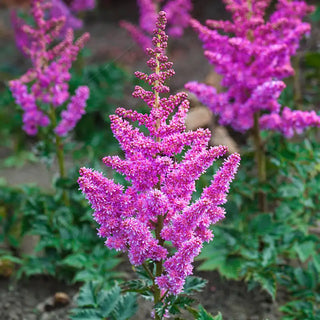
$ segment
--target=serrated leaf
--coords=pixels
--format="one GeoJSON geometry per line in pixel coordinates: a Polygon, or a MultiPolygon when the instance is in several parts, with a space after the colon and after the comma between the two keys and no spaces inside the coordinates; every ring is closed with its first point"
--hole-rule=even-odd
{"type": "Polygon", "coordinates": [[[81,287],[79,295],[77,301],[77,305],[80,307],[89,307],[96,306],[95,289],[95,287],[93,283],[91,282],[87,282],[89,283],[86,283],[81,287]]]}
{"type": "Polygon", "coordinates": [[[102,315],[97,310],[92,308],[90,309],[79,309],[78,308],[71,310],[70,320],[102,320],[102,315]]]}
{"type": "Polygon", "coordinates": [[[156,314],[161,318],[164,316],[166,309],[164,304],[160,302],[159,301],[156,305],[155,303],[154,309],[156,314]]]}
{"type": "Polygon", "coordinates": [[[64,259],[61,262],[61,264],[79,269],[85,266],[88,260],[86,256],[83,254],[74,254],[68,256],[64,259]]]}
{"type": "MultiPolygon", "coordinates": [[[[227,252],[224,252],[224,254],[221,254],[221,252],[215,252],[218,254],[214,255],[212,253],[209,257],[209,255],[206,255],[206,259],[207,258],[198,268],[198,270],[203,271],[211,271],[217,269],[222,263],[226,263],[225,262],[227,252]]],[[[201,253],[200,258],[204,257],[203,256],[201,253]]]]}
{"type": "Polygon", "coordinates": [[[263,267],[265,267],[270,264],[273,263],[274,258],[276,255],[276,250],[273,243],[270,244],[270,245],[265,248],[264,249],[262,253],[262,259],[261,263],[263,267]]]}
{"type": "Polygon", "coordinates": [[[110,290],[108,291],[103,291],[99,292],[97,299],[97,303],[99,306],[103,317],[107,317],[115,308],[120,298],[120,287],[117,285],[110,290]]]}
{"type": "Polygon", "coordinates": [[[214,316],[213,319],[214,320],[223,320],[222,315],[219,311],[218,315],[214,316]]]}
{"type": "Polygon", "coordinates": [[[150,290],[150,286],[152,286],[152,281],[150,280],[139,279],[135,279],[126,282],[122,284],[122,286],[125,290],[130,292],[145,293],[145,292],[150,290]]]}
{"type": "Polygon", "coordinates": [[[10,261],[17,264],[22,264],[23,262],[23,260],[19,258],[8,254],[9,255],[0,255],[0,261],[1,261],[5,260],[10,261]]]}
{"type": "Polygon", "coordinates": [[[82,270],[76,274],[73,280],[73,282],[87,282],[95,280],[96,276],[95,272],[92,270],[82,270]]]}
{"type": "Polygon", "coordinates": [[[320,274],[320,254],[318,254],[313,257],[313,262],[315,267],[318,273],[319,272],[320,274]]]}
{"type": "Polygon", "coordinates": [[[275,277],[276,276],[272,273],[268,273],[264,274],[255,274],[254,277],[255,281],[259,282],[263,289],[264,289],[271,295],[274,300],[275,298],[277,285],[275,277]]]}
{"type": "Polygon", "coordinates": [[[270,214],[261,214],[252,219],[252,220],[249,225],[249,229],[254,233],[260,235],[262,235],[269,234],[273,227],[273,226],[270,214]]]}
{"type": "Polygon", "coordinates": [[[241,268],[243,261],[241,258],[231,256],[227,258],[224,265],[220,266],[220,267],[218,270],[228,279],[238,279],[241,268]]]}
{"type": "Polygon", "coordinates": [[[171,295],[166,299],[166,303],[170,302],[169,311],[172,314],[177,314],[181,313],[181,312],[180,308],[185,309],[187,309],[187,306],[190,306],[195,300],[187,296],[181,296],[183,295],[175,296],[171,295]]]}
{"type": "Polygon", "coordinates": [[[315,243],[312,241],[307,241],[305,242],[299,243],[297,242],[294,247],[298,255],[300,260],[303,262],[305,262],[309,257],[314,255],[315,253],[315,243]]]}
{"type": "Polygon", "coordinates": [[[201,292],[206,285],[208,281],[200,277],[190,276],[191,277],[187,277],[185,282],[183,291],[185,294],[189,294],[193,292],[201,292]]]}
{"type": "Polygon", "coordinates": [[[131,293],[129,292],[122,296],[115,307],[115,309],[113,313],[112,314],[115,320],[126,320],[133,316],[136,312],[138,307],[135,293],[131,293]]]}
{"type": "Polygon", "coordinates": [[[312,279],[310,274],[301,268],[295,268],[294,273],[296,280],[299,284],[300,286],[308,288],[312,288],[312,279]]]}
{"type": "Polygon", "coordinates": [[[198,315],[197,320],[214,320],[213,316],[211,315],[200,305],[199,307],[199,311],[198,315]]]}

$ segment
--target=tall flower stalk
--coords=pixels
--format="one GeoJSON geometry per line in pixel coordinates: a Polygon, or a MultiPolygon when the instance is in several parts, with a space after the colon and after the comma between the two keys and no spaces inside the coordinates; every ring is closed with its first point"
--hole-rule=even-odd
{"type": "MultiPolygon", "coordinates": [[[[105,243],[107,247],[128,253],[131,264],[137,266],[142,265],[153,280],[152,292],[155,304],[162,303],[168,295],[177,295],[182,292],[186,277],[192,273],[192,262],[200,252],[204,241],[208,242],[214,237],[209,226],[224,218],[225,212],[221,205],[225,203],[229,185],[235,175],[241,157],[237,154],[230,155],[216,174],[209,187],[205,188],[200,198],[196,202],[191,202],[195,187],[195,182],[211,165],[214,160],[224,155],[228,149],[224,146],[208,147],[211,134],[209,130],[185,131],[185,119],[189,106],[186,93],[182,92],[164,97],[160,97],[170,91],[164,81],[175,74],[166,55],[167,37],[164,31],[166,24],[166,14],[162,10],[158,16],[152,42],[154,47],[146,50],[150,57],[148,65],[154,73],[150,74],[135,72],[136,76],[151,86],[152,90],[148,91],[139,86],[134,89],[133,96],[141,99],[150,107],[150,113],[142,114],[134,110],[118,108],[115,114],[110,116],[112,130],[125,154],[125,159],[115,156],[104,157],[103,162],[125,176],[132,184],[125,187],[105,177],[99,172],[86,168],[81,168],[79,182],[80,188],[94,209],[94,219],[100,224],[98,235],[107,239],[105,243]],[[148,131],[147,135],[138,129],[141,125],[148,131]],[[155,273],[148,267],[155,262],[155,273]]],[[[156,320],[162,318],[155,313],[156,320]]]]}
{"type": "MultiPolygon", "coordinates": [[[[209,62],[215,66],[215,71],[223,76],[222,84],[227,90],[218,94],[214,87],[196,82],[189,82],[185,87],[193,93],[218,116],[221,125],[229,125],[234,129],[240,132],[250,131],[253,139],[256,157],[258,178],[261,183],[265,182],[267,177],[265,163],[264,144],[261,138],[261,130],[267,129],[279,131],[287,137],[292,137],[295,132],[300,133],[306,128],[312,126],[320,126],[320,117],[313,111],[292,111],[287,107],[282,108],[277,100],[285,87],[281,79],[288,77],[294,73],[290,60],[297,50],[301,37],[310,31],[310,24],[301,21],[303,17],[314,9],[302,1],[279,0],[273,14],[266,20],[266,10],[271,2],[270,0],[224,0],[227,9],[232,15],[232,21],[225,21],[207,20],[207,26],[203,26],[197,20],[191,20],[191,25],[199,35],[209,62]],[[218,31],[221,30],[230,35],[223,34],[218,31]]],[[[266,211],[266,203],[265,196],[260,193],[259,198],[259,206],[262,211],[266,211]]]]}
{"type": "Polygon", "coordinates": [[[166,12],[168,24],[167,29],[168,36],[169,35],[177,38],[182,36],[185,28],[188,26],[191,17],[190,13],[193,7],[191,0],[168,0],[161,4],[162,0],[137,0],[140,15],[139,20],[139,26],[136,26],[126,21],[121,21],[121,26],[126,29],[136,43],[144,50],[152,46],[152,33],[159,11],[161,10],[166,12]]]}
{"type": "MultiPolygon", "coordinates": [[[[59,35],[60,37],[65,35],[68,29],[76,30],[83,27],[83,21],[76,16],[84,11],[93,10],[96,4],[94,0],[76,0],[68,1],[68,4],[62,0],[55,0],[53,1],[47,1],[50,5],[46,13],[47,17],[58,19],[64,19],[65,21],[63,26],[60,30],[59,35]]],[[[11,14],[11,23],[14,30],[16,43],[18,48],[24,53],[25,47],[30,47],[30,40],[28,36],[23,30],[24,20],[18,17],[17,10],[12,9],[11,14]]]]}
{"type": "MultiPolygon", "coordinates": [[[[39,0],[33,0],[31,4],[31,12],[34,22],[34,26],[24,24],[21,28],[24,33],[28,38],[28,46],[23,47],[24,53],[30,58],[32,66],[23,76],[18,79],[9,82],[9,86],[17,104],[20,105],[23,111],[23,130],[29,135],[37,135],[39,127],[49,127],[48,135],[54,135],[56,152],[59,168],[60,178],[66,178],[64,154],[63,139],[69,131],[73,129],[82,116],[89,96],[89,90],[87,86],[81,86],[77,88],[75,94],[70,98],[68,82],[71,76],[69,71],[73,62],[90,35],[86,33],[74,43],[74,35],[72,29],[68,29],[64,38],[59,44],[53,44],[55,40],[59,35],[65,23],[65,17],[47,19],[47,11],[51,9],[52,5],[51,1],[39,0]],[[66,105],[66,110],[61,111],[62,107],[66,105]]],[[[64,190],[63,197],[66,205],[69,205],[69,200],[66,192],[64,190]]]]}

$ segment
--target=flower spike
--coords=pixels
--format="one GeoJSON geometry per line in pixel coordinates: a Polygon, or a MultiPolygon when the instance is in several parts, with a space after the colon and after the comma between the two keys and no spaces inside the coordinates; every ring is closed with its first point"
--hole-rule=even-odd
{"type": "Polygon", "coordinates": [[[209,147],[210,131],[202,129],[186,132],[184,122],[189,105],[185,92],[161,98],[162,93],[168,93],[169,89],[165,84],[165,80],[175,74],[166,54],[168,36],[165,34],[166,18],[165,12],[159,12],[153,39],[153,48],[146,50],[149,56],[148,65],[152,71],[151,75],[136,71],[136,76],[152,86],[150,92],[137,85],[132,96],[143,99],[150,108],[150,113],[144,114],[118,107],[115,115],[110,115],[111,127],[125,154],[125,159],[115,156],[104,157],[103,162],[125,176],[132,184],[126,188],[105,177],[101,173],[83,167],[80,171],[79,185],[94,209],[94,217],[100,226],[99,235],[106,238],[106,247],[128,252],[130,262],[134,265],[140,265],[149,259],[163,266],[157,274],[155,282],[159,289],[178,295],[182,290],[186,277],[192,273],[192,262],[200,252],[203,242],[211,240],[213,236],[209,228],[214,223],[223,218],[225,214],[224,209],[220,207],[226,202],[226,196],[239,164],[240,158],[239,154],[232,154],[224,163],[198,201],[192,203],[192,195],[195,190],[195,182],[215,160],[228,152],[225,146],[209,147]],[[177,252],[170,256],[167,247],[170,240],[177,252]],[[131,122],[137,122],[149,130],[147,135],[131,122]],[[176,156],[180,154],[179,161],[176,156]]]}

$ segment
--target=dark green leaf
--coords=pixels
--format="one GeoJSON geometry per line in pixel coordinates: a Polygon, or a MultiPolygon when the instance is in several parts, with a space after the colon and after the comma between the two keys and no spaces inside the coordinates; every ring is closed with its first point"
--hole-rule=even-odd
{"type": "Polygon", "coordinates": [[[115,309],[113,313],[112,314],[115,320],[126,320],[133,316],[136,312],[138,307],[136,299],[136,294],[134,293],[129,292],[122,296],[115,307],[115,309]]]}
{"type": "Polygon", "coordinates": [[[71,310],[70,320],[102,320],[102,317],[98,310],[94,309],[76,309],[78,308],[71,310]]]}
{"type": "Polygon", "coordinates": [[[303,243],[296,242],[294,247],[301,261],[304,262],[311,256],[313,256],[316,254],[315,249],[315,243],[312,241],[307,241],[305,242],[301,242],[303,243]]]}
{"type": "Polygon", "coordinates": [[[77,305],[80,307],[91,307],[96,306],[95,287],[93,283],[94,282],[88,282],[83,285],[80,290],[79,296],[77,300],[77,305]]]}
{"type": "MultiPolygon", "coordinates": [[[[200,305],[199,308],[199,313],[197,319],[198,320],[214,320],[215,318],[211,315],[200,305]]],[[[219,318],[216,318],[216,320],[219,320],[219,318]]],[[[220,315],[221,317],[220,313],[218,316],[220,315]]]]}
{"type": "Polygon", "coordinates": [[[67,256],[66,258],[61,261],[61,264],[64,265],[73,267],[78,269],[83,267],[86,265],[87,261],[87,256],[83,255],[85,254],[75,254],[67,256]]]}
{"type": "Polygon", "coordinates": [[[189,294],[193,292],[201,292],[206,285],[208,281],[199,277],[192,276],[188,276],[190,277],[187,277],[185,282],[183,291],[185,294],[189,294]]]}
{"type": "Polygon", "coordinates": [[[117,304],[120,300],[120,287],[117,285],[110,290],[108,291],[103,291],[99,292],[97,299],[97,303],[99,306],[103,317],[107,317],[115,308],[117,304]]]}

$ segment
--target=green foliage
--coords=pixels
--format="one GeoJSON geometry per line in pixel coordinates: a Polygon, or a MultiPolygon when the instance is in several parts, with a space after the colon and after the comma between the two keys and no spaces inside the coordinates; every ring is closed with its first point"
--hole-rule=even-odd
{"type": "Polygon", "coordinates": [[[91,210],[88,209],[85,201],[71,183],[65,183],[64,188],[67,184],[72,201],[69,208],[65,207],[61,197],[62,193],[60,188],[55,195],[44,193],[35,187],[27,186],[15,188],[4,185],[0,188],[0,219],[2,231],[0,241],[7,243],[10,247],[18,249],[25,235],[33,235],[39,238],[34,254],[21,257],[21,265],[17,273],[17,277],[41,274],[49,274],[68,281],[100,281],[109,281],[124,275],[113,270],[121,261],[115,251],[107,250],[96,234],[96,226],[91,216],[91,210]]]}
{"type": "Polygon", "coordinates": [[[210,315],[200,304],[199,308],[198,317],[195,319],[200,320],[223,320],[221,313],[219,311],[218,315],[214,316],[210,315]]]}
{"type": "Polygon", "coordinates": [[[201,292],[206,285],[207,281],[199,277],[189,276],[191,277],[187,277],[182,293],[177,296],[171,294],[166,296],[163,301],[155,305],[155,312],[162,318],[166,312],[172,315],[181,315],[182,310],[186,310],[195,316],[198,316],[198,313],[194,311],[196,310],[190,306],[195,303],[196,299],[192,296],[198,292],[201,292]]]}
{"type": "Polygon", "coordinates": [[[281,310],[293,317],[283,319],[309,319],[306,310],[304,314],[295,314],[298,304],[304,299],[310,303],[312,314],[315,315],[320,311],[319,304],[314,297],[318,295],[320,281],[318,276],[319,268],[320,241],[318,235],[314,234],[319,216],[320,172],[320,152],[314,138],[306,139],[297,143],[290,143],[280,136],[268,134],[268,141],[267,159],[268,178],[267,183],[261,187],[253,176],[254,161],[251,151],[242,154],[242,165],[236,180],[232,185],[229,200],[226,206],[227,212],[227,217],[223,224],[214,227],[215,238],[213,242],[205,246],[200,256],[203,261],[199,270],[218,270],[220,274],[230,279],[243,279],[247,281],[250,289],[259,285],[275,299],[278,285],[282,285],[289,289],[289,303],[281,310]],[[267,193],[270,212],[260,213],[255,200],[258,190],[263,190],[267,193]],[[246,185],[251,192],[251,196],[242,190],[246,185]]]}
{"type": "Polygon", "coordinates": [[[188,276],[190,277],[187,277],[184,285],[183,292],[185,294],[192,294],[197,292],[201,292],[203,290],[207,283],[207,280],[203,279],[199,277],[192,276],[188,276]]]}
{"type": "Polygon", "coordinates": [[[32,152],[25,150],[25,146],[27,142],[26,137],[22,130],[22,120],[21,113],[17,112],[17,108],[14,101],[10,91],[7,86],[2,87],[1,82],[1,74],[0,76],[0,121],[1,125],[0,128],[1,146],[13,151],[9,156],[3,159],[1,166],[8,167],[21,166],[27,161],[34,161],[35,158],[32,152]]]}
{"type": "Polygon", "coordinates": [[[130,318],[136,313],[137,309],[136,294],[131,292],[121,293],[120,287],[116,284],[110,288],[106,288],[101,285],[101,283],[95,282],[88,282],[81,287],[77,302],[77,308],[71,310],[71,319],[74,320],[103,320],[107,319],[114,320],[125,320],[130,318]]]}
{"type": "Polygon", "coordinates": [[[135,280],[126,281],[125,283],[121,284],[121,287],[124,292],[133,292],[138,293],[147,299],[152,297],[152,287],[153,283],[152,280],[148,279],[133,279],[135,280]]]}
{"type": "Polygon", "coordinates": [[[110,62],[102,65],[94,65],[86,66],[80,73],[75,70],[73,72],[72,80],[70,84],[71,90],[75,90],[75,88],[84,83],[90,88],[90,96],[87,105],[85,114],[75,128],[75,138],[84,144],[75,152],[74,157],[81,158],[91,156],[91,158],[99,159],[107,153],[118,151],[118,143],[114,138],[111,131],[108,115],[112,114],[119,105],[119,100],[123,97],[124,91],[124,87],[128,81],[131,81],[131,77],[122,69],[114,63],[110,62]]]}
{"type": "Polygon", "coordinates": [[[319,22],[320,20],[320,6],[317,6],[315,11],[312,13],[310,17],[313,22],[319,22]]]}

